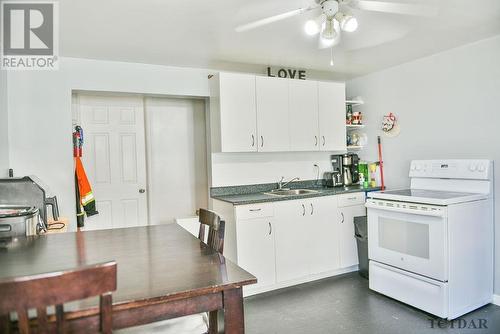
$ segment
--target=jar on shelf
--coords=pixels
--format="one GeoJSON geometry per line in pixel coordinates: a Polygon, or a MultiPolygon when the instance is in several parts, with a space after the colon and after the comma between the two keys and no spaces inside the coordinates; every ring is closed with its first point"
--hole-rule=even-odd
{"type": "Polygon", "coordinates": [[[362,113],[359,111],[355,111],[353,112],[352,113],[352,117],[351,115],[352,120],[351,121],[353,125],[361,125],[362,123],[362,113]]]}

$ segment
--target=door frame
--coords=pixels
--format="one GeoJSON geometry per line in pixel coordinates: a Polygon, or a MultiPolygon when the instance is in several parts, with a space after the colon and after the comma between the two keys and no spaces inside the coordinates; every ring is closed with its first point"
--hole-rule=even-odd
{"type": "MultiPolygon", "coordinates": [[[[150,169],[151,169],[149,158],[150,148],[149,144],[150,138],[150,133],[146,124],[148,117],[146,110],[145,99],[151,97],[156,98],[194,100],[200,100],[204,102],[205,123],[206,149],[207,169],[206,167],[207,184],[206,195],[208,208],[212,208],[212,200],[210,194],[210,189],[212,185],[212,172],[210,124],[210,110],[208,97],[184,96],[153,94],[143,94],[128,92],[115,92],[74,89],[71,90],[71,131],[73,132],[76,125],[79,125],[81,121],[80,110],[80,95],[94,96],[113,97],[117,98],[122,97],[133,97],[131,96],[141,97],[143,102],[144,118],[145,148],[146,156],[145,160],[146,166],[146,183],[149,190],[151,183],[150,169]]],[[[150,213],[151,209],[151,201],[148,190],[146,192],[146,203],[147,225],[152,225],[150,213]]],[[[75,185],[73,182],[73,195],[75,192],[75,185]]],[[[73,171],[75,167],[73,163],[73,171]]]]}

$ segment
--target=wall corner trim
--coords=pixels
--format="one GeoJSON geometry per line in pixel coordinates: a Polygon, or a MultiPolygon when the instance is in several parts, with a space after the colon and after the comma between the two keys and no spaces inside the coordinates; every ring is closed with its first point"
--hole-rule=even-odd
{"type": "Polygon", "coordinates": [[[496,294],[493,295],[493,299],[492,303],[498,306],[500,306],[500,295],[496,294]]]}

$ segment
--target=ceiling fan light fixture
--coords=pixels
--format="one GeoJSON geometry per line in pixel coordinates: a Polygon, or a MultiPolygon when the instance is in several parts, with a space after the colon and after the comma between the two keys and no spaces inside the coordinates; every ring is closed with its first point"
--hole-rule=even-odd
{"type": "Polygon", "coordinates": [[[320,37],[318,41],[318,45],[319,49],[324,49],[333,47],[336,43],[336,39],[328,39],[321,36],[320,37]]]}
{"type": "Polygon", "coordinates": [[[320,27],[318,26],[314,20],[308,20],[305,24],[304,29],[306,33],[306,34],[311,36],[316,35],[319,31],[320,27]]]}
{"type": "Polygon", "coordinates": [[[309,20],[306,22],[304,27],[306,34],[310,35],[311,36],[318,34],[322,28],[323,24],[326,20],[326,15],[322,14],[317,17],[317,18],[309,20]]]}
{"type": "Polygon", "coordinates": [[[356,18],[354,16],[350,15],[343,15],[343,16],[340,21],[340,25],[342,30],[348,32],[353,32],[357,30],[358,26],[358,22],[356,18]]]}
{"type": "Polygon", "coordinates": [[[325,21],[322,27],[321,36],[320,35],[321,38],[331,40],[335,40],[336,38],[339,34],[339,26],[338,22],[334,19],[330,19],[325,21]]]}

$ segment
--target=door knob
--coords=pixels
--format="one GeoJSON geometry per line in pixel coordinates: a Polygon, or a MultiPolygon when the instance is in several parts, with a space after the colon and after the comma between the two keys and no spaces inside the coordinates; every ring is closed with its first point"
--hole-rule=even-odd
{"type": "Polygon", "coordinates": [[[140,194],[145,193],[146,190],[142,188],[140,190],[139,188],[139,193],[142,193],[140,194]]]}

